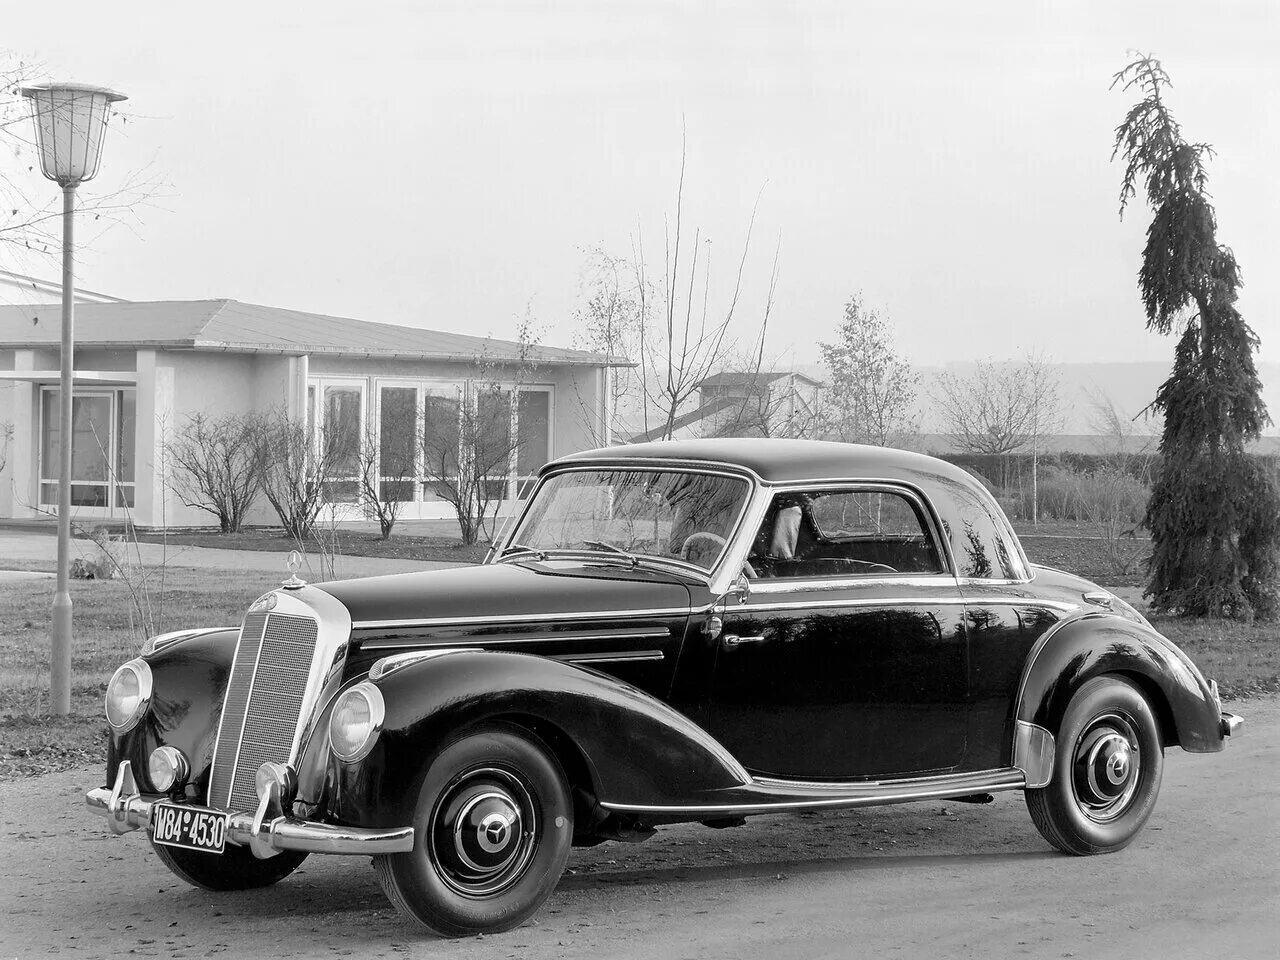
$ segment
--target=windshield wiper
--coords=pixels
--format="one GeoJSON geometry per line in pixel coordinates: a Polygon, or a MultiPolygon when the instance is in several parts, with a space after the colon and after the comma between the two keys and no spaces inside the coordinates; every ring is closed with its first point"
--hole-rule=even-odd
{"type": "Polygon", "coordinates": [[[528,554],[533,556],[540,561],[546,559],[546,553],[542,550],[530,547],[523,544],[510,544],[501,551],[498,560],[507,559],[510,555],[521,554],[528,554]]]}

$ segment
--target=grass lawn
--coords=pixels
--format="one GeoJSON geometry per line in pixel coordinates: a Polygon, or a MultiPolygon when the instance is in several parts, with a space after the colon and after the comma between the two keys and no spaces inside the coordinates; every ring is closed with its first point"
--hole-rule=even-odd
{"type": "MultiPolygon", "coordinates": [[[[458,536],[421,536],[396,534],[384,541],[375,533],[341,529],[336,534],[336,553],[354,556],[473,563],[481,562],[489,549],[487,543],[470,546],[463,545],[458,536]]],[[[139,533],[136,538],[141,542],[156,543],[165,542],[171,546],[188,546],[286,553],[295,543],[276,529],[255,529],[226,535],[214,532],[160,533],[139,533]]],[[[320,553],[319,547],[309,543],[307,553],[320,553]]]]}
{"type": "MultiPolygon", "coordinates": [[[[120,581],[73,581],[76,631],[72,715],[63,719],[47,717],[48,655],[47,627],[54,582],[46,580],[0,583],[0,780],[103,760],[105,739],[102,700],[107,680],[118,665],[137,653],[146,631],[135,622],[128,586],[120,581]]],[[[1226,698],[1280,693],[1280,625],[1155,619],[1156,627],[1180,645],[1209,677],[1217,679],[1226,698]]],[[[272,584],[262,573],[171,568],[155,604],[155,632],[183,627],[238,624],[248,604],[272,584]]],[[[1024,546],[1032,560],[1067,569],[1110,586],[1141,585],[1142,578],[1112,575],[1103,543],[1078,527],[1056,527],[1048,534],[1044,526],[1022,531],[1024,546]]],[[[352,533],[342,541],[370,551],[420,550],[424,553],[385,552],[365,555],[462,560],[457,539],[397,537],[385,543],[376,537],[352,533]]],[[[212,535],[172,535],[168,542],[259,550],[281,550],[281,536],[266,532],[253,532],[231,537],[212,535]]],[[[484,554],[478,547],[474,559],[484,554]]]]}
{"type": "MultiPolygon", "coordinates": [[[[72,581],[74,620],[72,714],[64,718],[48,718],[49,649],[48,626],[55,581],[51,579],[0,583],[0,779],[63,768],[105,758],[105,723],[101,709],[106,684],[115,669],[138,652],[146,632],[137,622],[128,586],[120,581],[72,581]]],[[[153,608],[155,633],[187,626],[238,625],[249,603],[272,585],[261,573],[175,568],[167,571],[162,596],[157,590],[153,608]]]]}

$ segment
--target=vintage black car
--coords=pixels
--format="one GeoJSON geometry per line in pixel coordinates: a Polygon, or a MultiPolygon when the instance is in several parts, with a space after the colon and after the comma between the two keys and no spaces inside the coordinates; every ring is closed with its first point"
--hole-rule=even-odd
{"type": "Polygon", "coordinates": [[[506,930],[531,917],[556,887],[572,845],[645,838],[659,825],[690,820],[726,827],[749,815],[949,798],[982,800],[996,790],[1023,790],[1035,825],[1052,846],[1074,855],[1117,851],[1135,838],[1156,804],[1165,747],[1218,752],[1241,720],[1221,711],[1217,688],[1130,605],[1080,577],[1029,563],[1000,508],[978,481],[956,466],[914,453],[842,444],[779,440],[702,440],[621,446],[570,456],[545,467],[528,502],[482,566],[313,585],[293,578],[251,604],[240,628],[190,630],[157,638],[113,676],[105,703],[111,734],[106,784],[86,798],[117,833],[146,827],[157,855],[182,879],[216,891],[261,886],[283,879],[310,853],[369,854],[387,896],[409,918],[445,936],[506,930]]]}

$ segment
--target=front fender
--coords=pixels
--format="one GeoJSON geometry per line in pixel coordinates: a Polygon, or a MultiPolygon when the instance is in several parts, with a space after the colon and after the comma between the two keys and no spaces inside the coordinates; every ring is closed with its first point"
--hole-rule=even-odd
{"type": "Polygon", "coordinates": [[[1165,746],[1176,744],[1191,752],[1215,752],[1223,749],[1220,708],[1204,676],[1177,646],[1150,627],[1112,614],[1098,612],[1081,615],[1055,624],[1032,651],[1022,677],[1015,706],[1015,720],[1030,722],[1055,732],[1071,698],[1083,683],[1099,675],[1112,674],[1128,677],[1144,691],[1161,723],[1165,746]]]}
{"type": "Polygon", "coordinates": [[[476,650],[459,650],[436,654],[389,673],[377,680],[387,707],[384,726],[376,746],[364,760],[349,764],[330,758],[329,814],[341,823],[358,826],[403,825],[411,820],[421,779],[435,751],[470,726],[506,719],[555,736],[556,748],[576,750],[582,761],[582,773],[592,781],[585,785],[599,800],[638,805],[676,805],[696,803],[702,793],[748,784],[750,776],[722,746],[688,718],[643,691],[604,674],[568,663],[525,654],[476,650]]]}
{"type": "Polygon", "coordinates": [[[109,741],[106,784],[113,784],[120,760],[129,760],[143,790],[151,793],[153,789],[147,779],[147,760],[155,747],[167,744],[180,749],[189,760],[192,772],[184,791],[187,800],[202,803],[207,795],[208,781],[226,687],[238,639],[239,628],[227,628],[213,632],[205,631],[169,643],[145,657],[153,675],[153,701],[145,717],[131,730],[120,737],[111,734],[109,741]]]}

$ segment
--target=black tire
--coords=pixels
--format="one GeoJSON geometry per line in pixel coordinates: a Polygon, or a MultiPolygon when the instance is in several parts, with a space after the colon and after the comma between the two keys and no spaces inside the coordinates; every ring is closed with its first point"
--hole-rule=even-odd
{"type": "Polygon", "coordinates": [[[403,915],[433,933],[448,937],[500,932],[514,928],[532,917],[554,890],[566,865],[573,835],[573,804],[564,773],[555,756],[537,739],[522,729],[496,726],[471,731],[441,749],[431,761],[422,780],[414,815],[415,843],[412,852],[374,857],[374,867],[383,892],[403,915]]]}
{"type": "Polygon", "coordinates": [[[309,855],[305,852],[286,851],[267,859],[259,859],[246,847],[228,844],[223,854],[209,853],[172,847],[152,842],[152,847],[163,863],[176,875],[191,885],[214,891],[232,891],[258,888],[272,885],[292,873],[309,855]]]}
{"type": "Polygon", "coordinates": [[[1046,788],[1026,790],[1025,797],[1033,822],[1044,838],[1057,849],[1076,856],[1116,852],[1126,847],[1138,835],[1154,809],[1162,777],[1163,748],[1156,718],[1145,696],[1131,684],[1117,677],[1105,676],[1086,681],[1071,699],[1057,730],[1053,779],[1046,788]]]}

